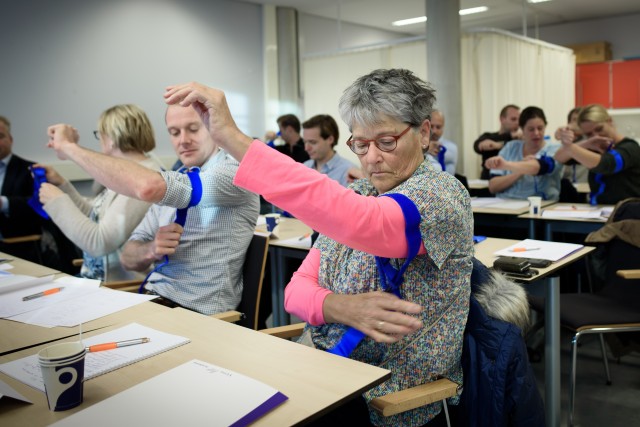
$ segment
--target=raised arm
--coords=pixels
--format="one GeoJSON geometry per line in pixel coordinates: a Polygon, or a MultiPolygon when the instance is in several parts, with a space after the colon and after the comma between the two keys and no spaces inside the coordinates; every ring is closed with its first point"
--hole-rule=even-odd
{"type": "Polygon", "coordinates": [[[159,201],[163,198],[166,191],[165,181],[158,173],[135,162],[106,155],[84,148],[78,145],[79,138],[76,129],[67,124],[58,124],[49,127],[47,132],[49,137],[48,147],[54,149],[58,157],[63,160],[67,159],[71,160],[77,164],[95,179],[106,187],[118,193],[141,200],[154,203],[159,201]]]}

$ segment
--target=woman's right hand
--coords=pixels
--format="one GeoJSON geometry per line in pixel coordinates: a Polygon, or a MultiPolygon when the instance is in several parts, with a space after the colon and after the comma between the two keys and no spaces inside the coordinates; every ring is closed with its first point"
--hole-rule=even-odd
{"type": "Polygon", "coordinates": [[[46,176],[47,182],[54,185],[59,186],[65,182],[65,179],[51,166],[37,163],[32,166],[34,167],[41,168],[46,171],[46,176]]]}
{"type": "Polygon", "coordinates": [[[401,299],[392,294],[385,292],[378,291],[366,293],[348,295],[342,294],[330,294],[324,299],[323,310],[326,323],[339,323],[356,328],[372,338],[377,342],[392,343],[399,341],[403,337],[413,333],[422,327],[422,322],[412,315],[418,315],[423,309],[420,305],[401,299]]]}

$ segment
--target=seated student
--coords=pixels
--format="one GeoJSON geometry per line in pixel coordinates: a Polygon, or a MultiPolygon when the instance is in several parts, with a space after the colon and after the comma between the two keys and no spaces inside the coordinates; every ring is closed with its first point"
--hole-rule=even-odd
{"type": "MultiPolygon", "coordinates": [[[[165,94],[168,104],[196,105],[216,142],[242,163],[234,180],[239,186],[264,195],[267,200],[286,209],[322,234],[303,263],[296,284],[287,286],[286,308],[295,314],[311,313],[313,344],[324,349],[333,347],[348,328],[353,327],[367,335],[350,357],[390,369],[393,377],[365,393],[365,400],[427,382],[442,375],[462,383],[461,357],[463,337],[469,306],[473,248],[473,219],[469,195],[453,176],[436,171],[424,162],[421,152],[428,143],[430,131],[429,116],[435,99],[432,88],[407,70],[375,70],[358,79],[344,93],[340,102],[341,115],[353,133],[347,144],[358,156],[366,176],[347,189],[325,176],[296,163],[243,133],[238,129],[226,105],[224,93],[195,83],[171,87],[165,94]],[[383,290],[374,256],[393,258],[391,264],[401,266],[415,241],[418,254],[406,269],[399,297],[383,290]],[[400,204],[393,197],[377,196],[392,192],[418,209],[418,220],[414,223],[422,236],[408,243],[405,233],[405,221],[400,204]]],[[[384,419],[373,411],[347,412],[344,425],[367,425],[370,416],[374,424],[394,426],[421,425],[441,417],[442,404],[438,402],[384,419]]],[[[189,188],[189,180],[168,171],[142,180],[146,191],[156,200],[182,207],[188,204],[190,191],[175,191],[189,188]]],[[[75,161],[86,159],[86,150],[60,140],[57,129],[52,129],[50,145],[75,161]]],[[[113,170],[102,183],[119,191],[131,191],[113,170]]],[[[202,182],[205,188],[212,183],[202,182]]]]}
{"type": "Polygon", "coordinates": [[[592,104],[582,108],[578,118],[578,126],[586,138],[574,144],[576,133],[569,126],[560,132],[562,147],[555,155],[557,160],[564,163],[572,159],[589,169],[590,203],[595,204],[614,204],[626,198],[640,196],[640,147],[636,141],[624,136],[617,131],[609,114],[603,106],[596,104],[592,104]]]}
{"type": "Polygon", "coordinates": [[[442,137],[444,131],[445,121],[444,114],[438,110],[433,110],[431,117],[432,127],[429,146],[426,151],[426,157],[437,169],[445,171],[455,176],[458,156],[458,151],[457,146],[454,142],[442,137]]]}
{"type": "Polygon", "coordinates": [[[491,193],[503,198],[524,199],[530,196],[540,196],[545,200],[558,200],[560,191],[560,182],[563,170],[563,166],[552,157],[559,148],[559,144],[550,143],[545,140],[546,118],[543,111],[539,107],[530,106],[521,111],[519,122],[523,135],[521,140],[512,141],[501,150],[497,156],[487,159],[485,166],[491,170],[491,177],[489,181],[489,189],[491,193]]]}
{"type": "MultiPolygon", "coordinates": [[[[150,203],[144,202],[118,194],[109,189],[103,189],[93,200],[89,201],[79,194],[73,185],[61,176],[51,166],[37,165],[45,168],[48,183],[43,183],[40,188],[39,197],[44,209],[64,234],[83,251],[83,263],[80,273],[82,277],[105,281],[124,280],[145,277],[122,269],[119,258],[122,247],[148,210],[150,203]]],[[[155,141],[152,126],[145,112],[135,105],[117,105],[104,111],[99,118],[98,130],[93,133],[100,142],[101,150],[104,154],[133,161],[151,169],[160,170],[161,166],[145,154],[155,148],[155,141]]]]}
{"type": "Polygon", "coordinates": [[[352,162],[340,156],[334,149],[339,140],[339,131],[338,126],[334,119],[329,115],[315,115],[302,124],[304,145],[305,149],[311,160],[304,161],[304,165],[324,174],[337,181],[343,186],[348,186],[348,171],[355,166],[352,162]]]}
{"type": "Polygon", "coordinates": [[[500,129],[496,132],[485,132],[476,139],[473,146],[476,153],[480,154],[482,158],[481,163],[482,172],[480,178],[487,181],[490,177],[489,169],[486,168],[485,163],[488,158],[496,156],[503,147],[511,140],[516,140],[521,138],[521,134],[519,130],[519,121],[520,109],[517,105],[509,104],[502,108],[499,118],[500,120],[500,129]]]}
{"type": "MultiPolygon", "coordinates": [[[[34,188],[34,181],[29,169],[33,162],[23,159],[12,152],[13,140],[10,121],[5,116],[0,116],[0,237],[5,238],[42,234],[42,219],[28,203],[33,194],[34,188]]],[[[39,258],[35,248],[32,244],[20,245],[6,245],[0,242],[0,251],[8,253],[36,262],[39,258]]]]}
{"type": "MultiPolygon", "coordinates": [[[[233,180],[239,163],[216,144],[194,108],[172,105],[167,108],[165,119],[172,144],[181,161],[187,168],[200,168],[199,178],[203,184],[202,199],[198,204],[188,209],[184,227],[175,222],[176,209],[168,206],[168,202],[151,207],[124,247],[120,258],[124,268],[136,271],[145,271],[153,264],[157,270],[150,276],[146,286],[147,292],[159,295],[154,301],[170,307],[180,306],[208,315],[234,309],[239,305],[242,291],[242,269],[247,248],[253,236],[258,215],[258,196],[234,185],[233,180]],[[163,263],[167,255],[168,263],[163,263]]],[[[166,186],[157,187],[152,178],[157,178],[164,183],[160,173],[126,160],[104,155],[78,146],[77,139],[68,125],[51,126],[48,132],[65,151],[59,150],[58,155],[72,160],[107,187],[119,193],[149,202],[161,202],[159,190],[166,186]],[[119,180],[120,186],[111,185],[110,179],[119,180]],[[70,155],[71,151],[83,154],[79,156],[70,155]]],[[[185,196],[191,201],[191,190],[180,183],[180,178],[190,179],[186,174],[173,171],[160,172],[176,184],[166,195],[167,199],[185,196]]]]}
{"type": "MultiPolygon", "coordinates": [[[[578,123],[578,119],[581,109],[580,107],[571,108],[567,118],[567,125],[558,128],[554,134],[556,141],[561,141],[562,131],[567,128],[571,129],[574,133],[574,143],[583,139],[583,135],[578,123]]],[[[565,167],[563,175],[563,179],[567,179],[572,183],[579,183],[588,182],[588,169],[574,160],[570,160],[564,164],[571,167],[565,167]]]]}
{"type": "Polygon", "coordinates": [[[300,134],[301,128],[299,119],[294,114],[286,114],[277,118],[277,122],[279,127],[279,132],[280,136],[285,143],[274,147],[278,151],[292,158],[297,162],[302,163],[309,160],[309,156],[305,150],[304,142],[300,134]]]}

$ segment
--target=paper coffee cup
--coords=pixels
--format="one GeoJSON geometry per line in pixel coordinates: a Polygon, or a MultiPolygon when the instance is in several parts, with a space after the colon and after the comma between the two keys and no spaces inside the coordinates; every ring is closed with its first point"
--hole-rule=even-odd
{"type": "Polygon", "coordinates": [[[87,351],[81,342],[69,342],[53,345],[45,348],[38,353],[38,359],[42,374],[49,409],[53,411],[61,411],[73,408],[82,403],[83,399],[84,364],[87,351]]]}
{"type": "Polygon", "coordinates": [[[529,214],[532,215],[540,215],[541,213],[541,206],[542,198],[537,196],[532,196],[527,198],[530,204],[529,209],[529,214]]]}

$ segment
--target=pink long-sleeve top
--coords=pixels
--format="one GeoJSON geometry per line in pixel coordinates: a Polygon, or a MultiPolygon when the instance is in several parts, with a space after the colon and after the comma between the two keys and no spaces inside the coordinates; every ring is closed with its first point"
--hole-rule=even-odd
{"type": "MultiPolygon", "coordinates": [[[[340,185],[335,181],[281,154],[256,139],[243,158],[233,183],[250,191],[261,194],[267,201],[286,210],[315,230],[351,248],[386,258],[403,258],[407,256],[408,248],[405,236],[405,222],[401,207],[390,197],[364,197],[340,185]]],[[[318,274],[320,262],[320,251],[312,248],[285,290],[285,310],[314,325],[324,324],[323,301],[331,291],[318,285],[318,274]]],[[[422,244],[419,253],[424,255],[425,249],[422,244]]]]}

